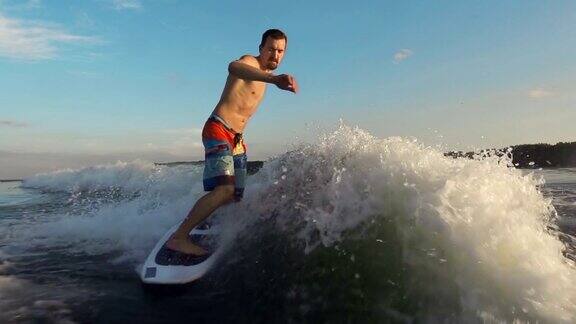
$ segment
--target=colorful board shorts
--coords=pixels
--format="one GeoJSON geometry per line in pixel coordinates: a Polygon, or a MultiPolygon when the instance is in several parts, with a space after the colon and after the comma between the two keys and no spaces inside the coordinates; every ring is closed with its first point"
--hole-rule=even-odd
{"type": "Polygon", "coordinates": [[[223,119],[216,115],[212,115],[205,124],[202,133],[202,139],[205,150],[205,164],[203,178],[204,191],[211,191],[220,185],[235,185],[235,197],[236,201],[242,200],[247,174],[247,165],[246,146],[243,141],[242,134],[235,132],[223,119]]]}

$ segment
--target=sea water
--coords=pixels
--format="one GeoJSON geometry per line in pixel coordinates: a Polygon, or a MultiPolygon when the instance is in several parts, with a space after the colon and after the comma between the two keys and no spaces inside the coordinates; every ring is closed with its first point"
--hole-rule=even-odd
{"type": "Polygon", "coordinates": [[[515,170],[509,157],[481,157],[472,160],[447,158],[440,149],[421,144],[417,140],[396,137],[379,139],[360,129],[343,125],[312,143],[295,144],[292,150],[267,161],[258,173],[248,178],[244,201],[220,209],[211,220],[223,226],[222,242],[226,253],[206,277],[188,286],[151,288],[140,285],[137,270],[158,239],[172,226],[182,220],[195,201],[203,195],[201,166],[160,166],[144,161],[123,162],[36,175],[21,182],[0,183],[0,322],[81,322],[127,322],[152,323],[161,321],[256,322],[537,322],[570,323],[576,321],[576,269],[574,263],[576,216],[576,169],[515,170]]]}

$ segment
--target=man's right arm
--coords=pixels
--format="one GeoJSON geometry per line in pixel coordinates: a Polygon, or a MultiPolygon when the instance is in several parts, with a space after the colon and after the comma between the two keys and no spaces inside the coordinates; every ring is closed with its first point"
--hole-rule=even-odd
{"type": "Polygon", "coordinates": [[[271,73],[260,70],[258,61],[255,57],[248,55],[244,55],[240,59],[230,63],[228,67],[228,72],[238,78],[251,81],[257,81],[274,84],[280,89],[290,91],[294,93],[298,92],[298,86],[295,79],[291,76],[286,74],[274,75],[271,73]]]}
{"type": "Polygon", "coordinates": [[[256,58],[249,55],[245,55],[239,59],[230,63],[228,67],[228,72],[238,78],[251,81],[259,81],[269,83],[274,83],[274,75],[270,73],[264,71],[259,68],[259,64],[256,58]]]}

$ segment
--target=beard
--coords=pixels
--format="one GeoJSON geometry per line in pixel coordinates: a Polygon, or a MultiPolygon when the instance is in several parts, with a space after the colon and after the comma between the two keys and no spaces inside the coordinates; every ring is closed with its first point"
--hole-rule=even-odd
{"type": "Polygon", "coordinates": [[[266,64],[266,68],[269,70],[274,70],[278,67],[278,63],[274,62],[269,62],[266,64]]]}

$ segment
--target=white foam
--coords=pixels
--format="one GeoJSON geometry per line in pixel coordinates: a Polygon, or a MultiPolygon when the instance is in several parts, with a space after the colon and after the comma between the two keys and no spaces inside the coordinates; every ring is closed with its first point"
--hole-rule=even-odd
{"type": "Polygon", "coordinates": [[[158,166],[150,162],[140,160],[136,160],[131,162],[125,162],[119,161],[113,164],[100,165],[78,169],[65,169],[52,172],[39,174],[23,180],[23,186],[28,187],[39,188],[57,191],[65,191],[69,192],[97,190],[104,190],[114,188],[120,188],[127,191],[138,191],[147,190],[150,186],[154,186],[157,191],[160,185],[170,186],[172,190],[177,189],[178,184],[183,184],[185,180],[191,180],[198,175],[201,169],[194,166],[184,166],[174,167],[158,166]]]}
{"type": "MultiPolygon", "coordinates": [[[[300,145],[293,150],[268,162],[258,174],[249,178],[244,201],[219,211],[227,223],[225,238],[229,242],[235,240],[245,227],[267,219],[275,222],[279,231],[294,233],[294,239],[305,243],[307,253],[319,246],[330,246],[345,239],[349,231],[374,221],[388,221],[398,234],[405,264],[415,269],[431,273],[436,281],[427,283],[429,289],[441,291],[447,284],[456,286],[464,313],[473,316],[503,320],[530,319],[547,322],[572,322],[576,313],[576,292],[570,288],[576,280],[576,268],[562,254],[564,246],[548,227],[555,216],[550,200],[544,198],[537,188],[543,180],[509,167],[511,160],[494,157],[478,160],[446,158],[438,149],[425,146],[414,140],[395,137],[380,140],[359,129],[341,125],[337,130],[319,138],[318,143],[300,145]]],[[[43,244],[60,244],[67,242],[88,253],[100,253],[109,249],[119,249],[132,256],[143,258],[146,252],[171,225],[181,220],[197,198],[202,195],[199,173],[189,175],[182,169],[166,168],[158,170],[149,163],[134,162],[44,175],[27,180],[28,185],[72,191],[82,188],[96,189],[114,186],[141,192],[137,198],[108,205],[83,215],[61,215],[53,222],[24,230],[21,236],[31,244],[41,232],[43,244]]]]}
{"type": "MultiPolygon", "coordinates": [[[[479,160],[445,158],[440,151],[413,141],[400,138],[378,139],[359,129],[341,126],[338,130],[321,139],[319,145],[305,146],[268,164],[256,178],[257,184],[248,190],[247,210],[271,211],[281,228],[294,228],[293,224],[304,224],[298,236],[306,242],[308,251],[321,244],[330,245],[341,240],[346,231],[377,217],[392,220],[390,226],[396,226],[404,247],[404,258],[412,267],[436,273],[437,278],[458,285],[464,312],[476,317],[490,314],[501,319],[537,319],[548,322],[574,322],[576,313],[576,291],[570,288],[576,280],[575,265],[563,256],[564,245],[548,227],[555,214],[549,199],[545,199],[537,188],[543,180],[509,167],[512,162],[505,157],[491,157],[479,160]],[[437,257],[423,257],[421,250],[438,250],[437,257]]],[[[429,282],[440,291],[448,282],[429,282]]]]}
{"type": "Polygon", "coordinates": [[[55,191],[66,191],[71,194],[68,203],[73,207],[61,214],[48,214],[36,219],[35,224],[24,223],[0,230],[16,244],[27,246],[48,245],[68,246],[72,249],[92,254],[96,254],[119,250],[124,251],[123,259],[140,259],[146,252],[165,231],[183,218],[202,192],[201,177],[202,169],[195,166],[164,167],[141,161],[133,161],[97,166],[75,170],[64,170],[38,175],[25,180],[26,186],[55,191]],[[97,195],[98,191],[113,193],[118,189],[126,195],[114,198],[112,193],[107,195],[109,199],[103,199],[97,195]]]}

